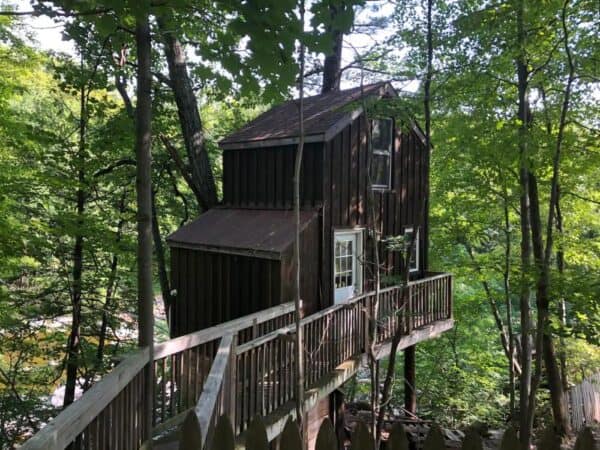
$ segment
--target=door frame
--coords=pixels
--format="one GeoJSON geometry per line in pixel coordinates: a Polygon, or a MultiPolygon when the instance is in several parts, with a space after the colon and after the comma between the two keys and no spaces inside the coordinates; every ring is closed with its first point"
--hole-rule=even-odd
{"type": "Polygon", "coordinates": [[[364,232],[365,228],[360,227],[352,228],[336,228],[334,227],[332,231],[332,271],[330,280],[332,287],[332,304],[338,304],[346,302],[352,298],[364,292],[364,265],[361,260],[364,256],[364,251],[365,247],[364,242],[364,232]],[[336,270],[335,266],[336,260],[336,255],[335,251],[337,236],[339,235],[352,235],[356,236],[356,249],[353,249],[353,282],[354,290],[353,295],[345,299],[336,301],[336,291],[335,282],[336,270]]]}

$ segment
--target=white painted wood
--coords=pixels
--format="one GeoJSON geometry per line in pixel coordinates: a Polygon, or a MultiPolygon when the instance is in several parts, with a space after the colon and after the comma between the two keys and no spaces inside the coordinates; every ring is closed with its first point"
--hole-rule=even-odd
{"type": "Polygon", "coordinates": [[[333,278],[332,282],[335,286],[335,278],[339,275],[350,272],[351,279],[352,283],[346,286],[335,288],[334,299],[335,304],[343,303],[362,293],[363,283],[362,275],[363,271],[362,265],[363,253],[363,229],[353,229],[351,230],[336,230],[334,233],[334,252],[332,274],[333,272],[333,278]],[[351,252],[343,255],[337,255],[337,243],[341,245],[350,245],[351,252]],[[337,260],[350,258],[350,267],[343,268],[338,267],[337,260]]]}
{"type": "Polygon", "coordinates": [[[149,351],[147,347],[137,351],[126,358],[112,371],[95,384],[78,400],[68,407],[24,444],[21,449],[25,450],[52,449],[62,449],[68,446],[85,429],[149,362],[149,351]]]}

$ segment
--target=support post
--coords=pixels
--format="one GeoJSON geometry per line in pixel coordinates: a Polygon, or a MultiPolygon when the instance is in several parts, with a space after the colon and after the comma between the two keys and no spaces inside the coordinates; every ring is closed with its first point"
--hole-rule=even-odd
{"type": "Polygon", "coordinates": [[[227,384],[228,394],[229,408],[229,416],[235,435],[237,435],[238,431],[236,425],[237,395],[237,356],[238,334],[234,334],[231,347],[231,353],[229,365],[229,379],[227,384]]]}
{"type": "Polygon", "coordinates": [[[416,353],[416,345],[408,347],[404,350],[404,386],[405,408],[409,413],[416,414],[416,391],[415,387],[416,377],[415,371],[416,353]]]}

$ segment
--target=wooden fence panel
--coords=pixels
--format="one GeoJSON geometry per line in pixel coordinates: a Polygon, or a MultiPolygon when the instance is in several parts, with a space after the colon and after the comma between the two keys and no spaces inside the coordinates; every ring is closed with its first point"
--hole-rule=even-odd
{"type": "Polygon", "coordinates": [[[179,450],[197,450],[203,448],[203,443],[200,423],[194,411],[190,411],[187,415],[181,427],[181,432],[180,430],[181,438],[179,444],[179,450]]]}
{"type": "Polygon", "coordinates": [[[481,437],[476,431],[471,431],[466,434],[462,447],[462,450],[483,450],[483,443],[481,437]]]}
{"type": "Polygon", "coordinates": [[[262,420],[259,416],[255,416],[251,422],[246,432],[246,448],[249,450],[269,450],[269,444],[266,429],[264,424],[262,420]]]}
{"type": "Polygon", "coordinates": [[[374,450],[374,444],[373,437],[370,431],[364,422],[360,421],[357,426],[351,438],[351,445],[350,450],[374,450]]]}
{"type": "MultiPolygon", "coordinates": [[[[209,450],[233,450],[237,449],[254,450],[268,450],[269,446],[265,425],[262,419],[257,416],[252,420],[245,434],[245,444],[236,447],[234,437],[232,425],[227,416],[220,416],[214,432],[214,438],[209,450]]],[[[339,450],[338,442],[331,422],[327,417],[321,424],[316,439],[315,450],[339,450]]],[[[284,450],[302,450],[302,441],[297,424],[289,419],[279,440],[279,449],[284,450]]],[[[359,422],[351,437],[351,450],[374,450],[373,438],[364,422],[359,422]]],[[[387,450],[406,450],[410,448],[407,435],[402,424],[396,423],[392,428],[388,441],[383,448],[387,450]]],[[[423,450],[446,450],[443,430],[438,425],[433,424],[422,447],[417,447],[423,450]]],[[[599,450],[598,444],[595,440],[590,428],[586,427],[580,432],[573,450],[599,450]]],[[[509,428],[503,435],[500,450],[520,450],[520,445],[514,428],[509,428]]],[[[480,450],[484,449],[482,438],[475,432],[471,431],[465,437],[461,450],[480,450]]],[[[548,430],[537,447],[540,450],[552,450],[560,448],[560,440],[548,430]]],[[[189,432],[198,433],[197,428],[193,426],[195,418],[189,416],[189,432]]],[[[201,444],[194,446],[180,446],[180,450],[202,450],[201,444]]],[[[201,442],[201,438],[197,435],[195,443],[201,442]]]]}
{"type": "Polygon", "coordinates": [[[399,423],[393,425],[388,441],[387,446],[388,444],[387,450],[409,450],[409,443],[407,435],[403,425],[399,423]]]}
{"type": "Polygon", "coordinates": [[[538,446],[540,449],[549,450],[561,450],[561,439],[558,439],[552,429],[547,429],[543,434],[538,446]]]}
{"type": "Polygon", "coordinates": [[[599,372],[587,378],[581,383],[569,389],[565,394],[565,399],[569,405],[571,424],[575,431],[581,430],[584,426],[596,423],[600,423],[600,372],[599,372]]]}
{"type": "Polygon", "coordinates": [[[227,415],[221,415],[218,420],[217,424],[215,428],[212,443],[210,449],[213,450],[235,450],[235,438],[232,426],[232,424],[227,415]]]}
{"type": "Polygon", "coordinates": [[[509,427],[505,432],[502,439],[500,449],[503,450],[518,450],[520,447],[520,443],[517,437],[516,431],[513,427],[509,427]]]}
{"type": "MultiPolygon", "coordinates": [[[[329,450],[338,448],[338,443],[336,435],[332,424],[329,418],[325,418],[321,424],[316,439],[315,450],[329,450]]],[[[284,445],[282,448],[286,448],[284,445]]]]}
{"type": "Polygon", "coordinates": [[[443,434],[441,428],[437,424],[433,424],[429,431],[424,443],[423,450],[445,450],[445,443],[443,434]]]}
{"type": "Polygon", "coordinates": [[[288,420],[285,426],[280,439],[280,448],[287,450],[302,450],[302,440],[299,429],[296,423],[292,420],[288,420]]]}
{"type": "Polygon", "coordinates": [[[599,443],[595,441],[594,437],[590,428],[586,426],[579,434],[575,445],[574,450],[596,450],[600,447],[599,443]]]}

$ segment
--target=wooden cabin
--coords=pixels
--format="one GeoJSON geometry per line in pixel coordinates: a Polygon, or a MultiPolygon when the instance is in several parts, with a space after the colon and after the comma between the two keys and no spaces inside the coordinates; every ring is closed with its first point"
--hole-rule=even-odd
{"type": "MultiPolygon", "coordinates": [[[[292,175],[298,140],[298,107],[293,100],[269,110],[220,142],[223,153],[223,203],[170,235],[172,287],[176,290],[170,316],[173,338],[129,356],[33,438],[23,448],[124,449],[145,448],[151,438],[153,448],[209,448],[218,416],[227,415],[237,438],[242,440],[254,417],[265,417],[267,436],[275,448],[286,421],[295,414],[296,383],[294,342],[288,335],[294,323],[295,223],[292,207],[292,175]]],[[[310,449],[323,418],[330,416],[341,439],[344,435],[344,401],[336,390],[357,374],[371,347],[378,360],[390,354],[392,342],[404,353],[405,406],[415,412],[415,345],[452,328],[452,275],[427,272],[427,195],[429,155],[422,132],[415,123],[402,124],[386,117],[368,120],[362,109],[362,95],[375,100],[397,95],[390,84],[382,83],[310,97],[305,100],[305,141],[301,178],[301,294],[304,318],[299,322],[303,330],[304,404],[310,449]],[[401,285],[397,279],[384,289],[374,291],[373,272],[374,226],[382,238],[411,234],[416,243],[408,261],[411,281],[401,285]],[[367,171],[369,155],[372,159],[370,178],[367,171]]],[[[382,263],[388,275],[405,274],[399,254],[380,245],[382,263]]]]}
{"type": "MultiPolygon", "coordinates": [[[[426,215],[428,164],[429,158],[423,134],[416,124],[399,124],[390,117],[368,121],[362,109],[361,94],[371,99],[397,96],[389,82],[371,85],[305,98],[305,141],[301,177],[301,275],[301,295],[305,316],[367,291],[372,284],[372,256],[365,227],[372,207],[368,204],[367,149],[367,126],[371,126],[373,169],[371,175],[375,202],[373,209],[378,230],[384,237],[416,232],[416,244],[411,261],[410,275],[416,279],[426,273],[428,229],[426,215]]],[[[299,122],[297,101],[289,101],[266,112],[220,142],[223,153],[223,205],[205,213],[170,236],[172,285],[176,292],[171,317],[172,335],[178,336],[292,300],[294,289],[294,262],[292,258],[295,228],[292,208],[294,159],[297,150],[299,122]]],[[[401,256],[382,247],[382,258],[389,274],[400,275],[401,256]]]]}

